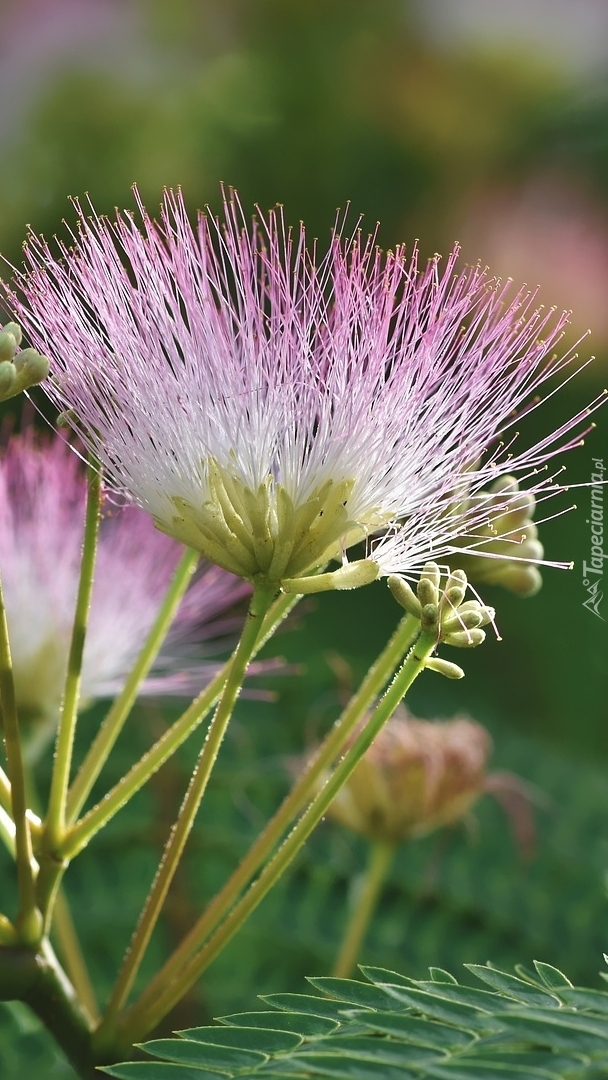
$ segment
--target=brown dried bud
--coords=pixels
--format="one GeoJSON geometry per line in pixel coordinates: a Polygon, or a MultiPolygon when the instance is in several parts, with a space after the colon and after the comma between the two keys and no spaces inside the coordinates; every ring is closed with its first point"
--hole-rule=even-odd
{"type": "Polygon", "coordinates": [[[465,717],[458,717],[448,722],[433,722],[414,719],[402,707],[381,731],[329,808],[328,815],[357,832],[372,839],[397,844],[409,838],[418,837],[458,820],[466,813],[484,789],[487,762],[492,746],[490,736],[481,725],[465,717]]]}

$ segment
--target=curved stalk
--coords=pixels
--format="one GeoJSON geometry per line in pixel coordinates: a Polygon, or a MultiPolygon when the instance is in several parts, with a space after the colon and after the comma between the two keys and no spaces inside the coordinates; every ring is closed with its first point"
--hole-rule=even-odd
{"type": "MultiPolygon", "coordinates": [[[[73,920],[68,899],[61,885],[59,885],[56,895],[51,933],[59,948],[67,975],[72,984],[80,1006],[87,1014],[92,1023],[99,1020],[99,1009],[95,993],[73,920]]],[[[26,785],[30,799],[35,809],[39,809],[40,801],[32,768],[25,766],[26,785]]],[[[34,862],[34,874],[38,873],[38,864],[34,862]]]]}
{"type": "Polygon", "coordinates": [[[182,969],[175,979],[151,1001],[149,990],[125,1014],[117,1028],[126,1037],[134,1041],[142,1037],[156,1025],[194,984],[203,972],[226,945],[282,875],[325,813],[335,795],[343,785],[424,666],[436,645],[436,633],[422,633],[364,728],[344,756],[323,788],[312,801],[276,854],[266,865],[258,878],[203,947],[182,969]]]}
{"type": "Polygon", "coordinates": [[[122,690],[113,703],[89,749],[68,792],[66,807],[66,821],[71,824],[76,820],[120,733],[135,701],[141,684],[147,675],[158,654],[199,560],[198,552],[186,548],[175,570],[152,627],[122,690]]]}
{"type": "Polygon", "coordinates": [[[12,811],[12,805],[11,786],[8,777],[4,771],[0,766],[0,807],[10,815],[12,811]]]}
{"type": "Polygon", "coordinates": [[[91,1027],[89,1018],[81,1008],[73,988],[60,965],[48,941],[44,939],[37,954],[31,954],[29,962],[32,966],[32,975],[29,986],[18,996],[27,1004],[47,1028],[63,1051],[78,1076],[87,1080],[95,1080],[99,1075],[92,1052],[91,1027]]]}
{"type": "Polygon", "coordinates": [[[356,965],[365,936],[378,901],[395,853],[395,845],[377,840],[370,845],[369,863],[355,901],[332,973],[334,977],[349,978],[356,965]]]}
{"type": "Polygon", "coordinates": [[[15,852],[19,897],[19,912],[16,924],[25,944],[36,944],[39,939],[42,926],[41,918],[36,901],[33,865],[33,852],[27,812],[26,786],[19,728],[8,628],[2,587],[0,581],[0,698],[5,749],[10,781],[10,812],[15,828],[15,852]]]}
{"type": "Polygon", "coordinates": [[[93,583],[99,525],[101,498],[101,474],[98,466],[90,461],[88,468],[88,484],[84,534],[80,574],[64,692],[60,713],[48,809],[45,824],[45,845],[52,851],[61,843],[66,829],[66,798],[69,780],[80,690],[82,662],[93,583]]]}
{"type": "Polygon", "coordinates": [[[56,898],[52,934],[60,952],[66,971],[73,985],[81,1008],[85,1010],[92,1022],[97,1022],[99,1018],[99,1006],[73,921],[68,901],[63,888],[60,887],[56,898]]]}
{"type": "Polygon", "coordinates": [[[290,792],[226,883],[211,901],[191,930],[153,979],[141,998],[152,1001],[178,973],[227,914],[259,868],[266,860],[315,791],[320,779],[338,757],[346,742],[393,674],[420,628],[418,620],[409,614],[402,619],[387,645],[369,670],[362,683],[290,792]]]}
{"type": "MultiPolygon", "coordinates": [[[[88,844],[91,839],[128,801],[181,745],[204,719],[219,697],[228,674],[230,662],[229,660],[180,717],[93,808],[68,830],[61,851],[66,858],[72,858],[88,844]]],[[[262,623],[262,627],[253,651],[253,657],[257,654],[298,601],[299,597],[282,595],[274,601],[262,623]]]]}
{"type": "Polygon", "coordinates": [[[238,696],[262,626],[262,622],[276,593],[276,588],[256,584],[241,637],[232,658],[225,684],[182,806],[164,851],[159,868],[111,996],[100,1030],[100,1038],[106,1030],[112,1030],[114,1019],[126,1000],[146,950],[180,860],[214,765],[238,696]]]}

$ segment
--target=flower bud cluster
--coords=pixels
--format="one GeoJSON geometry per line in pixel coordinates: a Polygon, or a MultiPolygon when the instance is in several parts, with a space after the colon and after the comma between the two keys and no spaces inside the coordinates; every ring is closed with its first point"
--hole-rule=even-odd
{"type": "Polygon", "coordinates": [[[391,575],[388,580],[389,587],[394,597],[403,608],[420,620],[423,632],[436,634],[438,640],[455,647],[466,648],[475,647],[485,641],[485,626],[493,621],[495,616],[494,609],[486,606],[475,600],[464,601],[467,587],[467,577],[462,569],[451,570],[442,588],[440,567],[435,563],[430,561],[424,567],[415,592],[404,578],[399,575],[391,575]]]}
{"type": "Polygon", "coordinates": [[[470,579],[479,584],[498,584],[521,596],[532,596],[541,588],[542,580],[539,568],[535,563],[543,559],[544,551],[538,536],[538,530],[532,520],[536,504],[534,494],[529,491],[520,491],[517,479],[512,476],[503,476],[486,491],[473,496],[466,502],[469,509],[475,503],[487,506],[489,522],[476,528],[475,537],[463,535],[455,543],[463,548],[462,555],[457,551],[448,557],[451,567],[464,569],[470,579]]]}
{"type": "Polygon", "coordinates": [[[20,326],[13,322],[8,322],[0,332],[0,401],[6,400],[42,381],[49,373],[49,363],[47,358],[32,348],[18,350],[22,339],[22,334],[20,326]]]}

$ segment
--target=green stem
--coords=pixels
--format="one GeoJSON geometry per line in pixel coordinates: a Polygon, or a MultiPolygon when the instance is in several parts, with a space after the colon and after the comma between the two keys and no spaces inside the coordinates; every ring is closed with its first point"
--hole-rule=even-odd
{"type": "Polygon", "coordinates": [[[324,774],[337,758],[356,727],[395,671],[419,629],[419,621],[409,614],[402,619],[385,648],[369,670],[361,685],[279,808],[223,887],[211,901],[191,930],[151,982],[138,1003],[153,1002],[158,995],[178,973],[229,911],[261,865],[265,862],[297,815],[311,798],[324,774]]]}
{"type": "Polygon", "coordinates": [[[66,802],[79,700],[82,663],[88,617],[93,584],[99,525],[101,497],[101,473],[98,465],[90,461],[88,469],[88,488],[82,556],[78,589],[63,699],[60,712],[48,810],[45,823],[45,847],[52,851],[58,848],[64,836],[66,827],[66,802]]]}
{"type": "MultiPolygon", "coordinates": [[[[60,951],[66,971],[75,991],[78,1001],[93,1023],[99,1019],[99,1008],[86,963],[81,948],[77,932],[73,922],[69,904],[61,884],[57,890],[52,930],[60,951]]],[[[26,764],[25,773],[27,790],[33,807],[38,811],[40,804],[35,778],[32,768],[26,764]]]]}
{"type": "MultiPolygon", "coordinates": [[[[182,715],[142,757],[102,800],[95,806],[76,824],[69,829],[62,847],[62,852],[66,858],[72,858],[88,844],[90,840],[129,800],[179,747],[202,721],[218,699],[226,680],[231,661],[229,661],[211,681],[182,715]]],[[[262,624],[260,635],[255,644],[253,656],[257,654],[300,598],[294,596],[280,595],[272,605],[262,624]]]]}
{"type": "Polygon", "coordinates": [[[2,768],[0,768],[0,805],[7,813],[11,814],[12,808],[11,786],[8,777],[2,768]]]}
{"type": "Polygon", "coordinates": [[[256,584],[241,637],[233,656],[223,690],[183,803],[167,844],[157,873],[108,1004],[104,1019],[100,1028],[100,1040],[112,1027],[117,1013],[122,1008],[136,976],[181,857],[214,765],[262,627],[262,622],[276,593],[276,588],[256,584]]]}
{"type": "Polygon", "coordinates": [[[352,974],[373,914],[375,910],[395,852],[395,844],[375,840],[370,846],[370,858],[361,888],[356,897],[354,905],[332,974],[336,977],[347,978],[352,974]]]}
{"type": "Polygon", "coordinates": [[[96,736],[68,792],[66,808],[66,818],[69,823],[75,822],[122,729],[136,698],[141,684],[150,670],[162,645],[197,564],[200,555],[191,549],[186,548],[174,573],[151,630],[121,692],[115,700],[96,736]]]}
{"type": "Polygon", "coordinates": [[[81,1007],[85,1010],[92,1022],[96,1022],[99,1017],[99,1008],[87,966],[82,951],[65,892],[59,887],[56,899],[53,924],[53,933],[68,975],[72,983],[81,1007]]]}
{"type": "Polygon", "coordinates": [[[146,1007],[143,1006],[143,998],[124,1014],[119,1030],[134,1041],[142,1037],[166,1015],[194,983],[239,929],[282,875],[327,810],[334,797],[346,781],[384,724],[388,720],[419,673],[436,645],[436,633],[422,633],[364,728],[340,761],[326,784],[313,800],[275,855],[266,865],[256,880],[204,946],[182,969],[178,976],[151,1002],[146,992],[146,1007]]]}
{"type": "Polygon", "coordinates": [[[100,1075],[95,1069],[95,1064],[91,1050],[91,1029],[88,1019],[79,1006],[74,990],[58,962],[48,941],[43,940],[37,952],[20,948],[0,948],[0,1000],[23,1000],[45,1025],[63,1051],[77,1074],[84,1080],[93,1080],[100,1075]]]}
{"type": "Polygon", "coordinates": [[[5,811],[3,807],[0,807],[0,840],[9,854],[14,860],[16,859],[15,836],[15,826],[12,816],[5,811]]]}
{"type": "Polygon", "coordinates": [[[8,628],[2,587],[0,581],[0,698],[5,748],[10,784],[10,811],[15,827],[15,850],[19,896],[19,912],[16,925],[25,944],[34,945],[39,940],[41,929],[41,918],[37,907],[33,871],[33,853],[27,813],[26,787],[19,728],[8,628]]]}

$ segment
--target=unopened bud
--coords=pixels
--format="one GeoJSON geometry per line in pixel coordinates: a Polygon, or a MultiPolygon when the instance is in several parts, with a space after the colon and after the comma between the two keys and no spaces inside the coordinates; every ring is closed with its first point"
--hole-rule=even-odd
{"type": "Polygon", "coordinates": [[[20,325],[15,322],[9,322],[2,328],[3,332],[11,333],[15,339],[17,346],[20,346],[22,341],[22,330],[20,325]]]}
{"type": "Polygon", "coordinates": [[[484,630],[480,628],[473,628],[446,634],[442,639],[445,644],[461,648],[469,648],[476,647],[484,642],[486,635],[484,630]]]}
{"type": "Polygon", "coordinates": [[[463,602],[467,587],[467,580],[466,573],[460,569],[456,569],[450,573],[444,591],[442,599],[442,608],[451,609],[458,607],[463,602]]]}
{"type": "Polygon", "coordinates": [[[437,563],[430,561],[424,565],[417,588],[418,597],[422,605],[429,603],[433,603],[437,604],[439,599],[440,570],[437,563]]]}
{"type": "Polygon", "coordinates": [[[449,619],[442,620],[442,635],[445,641],[445,635],[460,630],[467,630],[482,626],[482,614],[479,609],[475,609],[462,612],[458,609],[449,619]]]}
{"type": "Polygon", "coordinates": [[[32,348],[27,348],[22,350],[15,356],[13,361],[16,372],[19,373],[33,363],[37,363],[37,359],[40,355],[32,348]]]}
{"type": "Polygon", "coordinates": [[[16,352],[18,343],[14,334],[5,328],[0,334],[0,361],[12,361],[16,352]]]}
{"type": "Polygon", "coordinates": [[[504,513],[508,515],[509,523],[514,527],[530,520],[534,512],[536,503],[535,497],[530,492],[522,491],[517,494],[509,503],[504,513]]]}
{"type": "Polygon", "coordinates": [[[468,630],[487,625],[493,622],[495,618],[495,610],[491,607],[483,605],[476,601],[472,601],[460,606],[449,618],[442,620],[441,628],[443,640],[447,640],[445,636],[461,630],[468,630]]]}
{"type": "Polygon", "coordinates": [[[14,386],[16,378],[15,366],[9,361],[2,361],[0,364],[0,399],[10,395],[11,390],[14,386]]]}
{"type": "Polygon", "coordinates": [[[420,618],[423,632],[428,633],[432,633],[436,631],[438,627],[439,610],[436,603],[427,603],[422,606],[420,618]]]}
{"type": "Polygon", "coordinates": [[[390,575],[388,578],[388,586],[395,600],[409,613],[420,619],[421,613],[421,604],[413,590],[407,581],[401,575],[390,575]]]}
{"type": "Polygon", "coordinates": [[[512,494],[519,492],[519,483],[516,477],[509,475],[498,478],[490,487],[489,490],[491,493],[512,494]]]}
{"type": "Polygon", "coordinates": [[[524,597],[530,597],[536,594],[540,589],[542,585],[542,577],[539,568],[534,565],[522,565],[511,564],[507,573],[503,575],[499,582],[502,585],[518,595],[524,597]]]}
{"type": "Polygon", "coordinates": [[[544,549],[542,543],[530,532],[526,529],[526,535],[518,554],[525,559],[536,560],[542,560],[544,553],[544,549]]]}
{"type": "Polygon", "coordinates": [[[539,569],[533,563],[542,561],[544,551],[537,539],[537,529],[532,520],[536,503],[534,494],[528,491],[520,491],[518,481],[511,475],[496,480],[489,490],[476,493],[471,499],[471,503],[487,508],[487,522],[478,524],[475,528],[473,547],[476,553],[458,552],[458,547],[467,548],[473,538],[465,534],[455,542],[456,549],[449,556],[450,566],[464,568],[470,580],[478,584],[498,584],[522,596],[533,595],[542,583],[539,569]]]}
{"type": "Polygon", "coordinates": [[[459,614],[463,614],[469,611],[478,611],[480,608],[479,600],[472,599],[467,601],[466,601],[460,605],[458,610],[459,614]]]}
{"type": "Polygon", "coordinates": [[[494,622],[496,617],[496,612],[493,607],[480,604],[478,609],[481,615],[482,621],[480,625],[483,626],[488,625],[494,622]]]}
{"type": "Polygon", "coordinates": [[[21,329],[18,324],[10,322],[6,324],[0,332],[0,400],[5,400],[18,394],[43,380],[49,374],[49,361],[34,349],[30,348],[17,352],[18,347],[22,339],[21,329]]]}
{"type": "Polygon", "coordinates": [[[464,677],[465,673],[463,669],[456,664],[439,657],[429,657],[425,662],[425,668],[429,670],[437,672],[447,678],[456,680],[464,677]]]}
{"type": "Polygon", "coordinates": [[[33,349],[24,349],[16,357],[14,363],[15,369],[20,378],[23,383],[23,390],[42,381],[49,374],[49,362],[48,358],[33,349]]]}
{"type": "Polygon", "coordinates": [[[61,412],[57,417],[55,423],[56,427],[60,429],[74,427],[77,422],[77,416],[74,410],[68,409],[61,412]]]}

